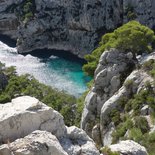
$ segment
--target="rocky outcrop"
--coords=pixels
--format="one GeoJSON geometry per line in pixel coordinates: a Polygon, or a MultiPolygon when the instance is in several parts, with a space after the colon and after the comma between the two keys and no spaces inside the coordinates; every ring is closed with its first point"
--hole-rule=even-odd
{"type": "Polygon", "coordinates": [[[67,155],[99,155],[99,153],[95,146],[94,142],[89,137],[84,131],[74,126],[67,128],[67,134],[66,138],[61,139],[60,142],[65,151],[69,154],[67,155]]]}
{"type": "Polygon", "coordinates": [[[94,82],[94,86],[90,92],[88,94],[85,100],[85,107],[82,116],[81,127],[86,131],[89,136],[91,136],[91,132],[94,125],[98,123],[96,118],[99,118],[98,120],[99,122],[101,112],[101,109],[104,103],[112,96],[116,93],[121,86],[123,82],[123,81],[132,70],[135,64],[135,61],[133,57],[132,53],[124,53],[115,49],[111,49],[110,51],[105,51],[100,58],[98,67],[97,68],[95,72],[94,82]]]}
{"type": "Polygon", "coordinates": [[[46,131],[42,131],[36,130],[29,135],[23,138],[17,140],[11,143],[2,145],[0,147],[0,154],[3,155],[13,155],[11,154],[18,155],[25,155],[23,154],[30,155],[53,155],[68,155],[63,149],[58,140],[55,136],[50,133],[46,131]]]}
{"type": "Polygon", "coordinates": [[[24,154],[31,155],[81,155],[79,154],[88,155],[99,155],[99,152],[95,146],[95,144],[92,139],[89,138],[85,131],[74,126],[70,127],[65,126],[62,115],[56,111],[42,103],[38,99],[28,96],[23,96],[12,100],[10,103],[2,104],[0,106],[0,145],[1,143],[0,150],[0,154],[3,155],[26,155],[24,154]]]}
{"type": "Polygon", "coordinates": [[[129,155],[148,155],[147,151],[146,151],[145,147],[142,146],[135,142],[131,140],[127,140],[125,141],[121,141],[117,144],[111,145],[108,147],[112,150],[110,151],[117,152],[118,152],[122,155],[126,154],[129,155]]]}
{"type": "Polygon", "coordinates": [[[90,0],[92,1],[84,0],[72,0],[68,1],[64,0],[32,0],[33,6],[33,16],[28,19],[24,18],[27,15],[23,13],[23,8],[27,1],[25,0],[5,0],[0,2],[0,34],[6,34],[13,38],[18,38],[17,44],[19,52],[26,52],[30,51],[34,49],[43,48],[48,48],[53,49],[70,51],[78,56],[83,57],[86,53],[90,53],[97,45],[100,38],[104,33],[116,28],[129,20],[135,18],[144,24],[150,26],[150,28],[154,28],[155,24],[154,18],[155,14],[154,8],[155,4],[154,1],[144,0],[110,0],[112,1],[104,0],[90,0]]]}
{"type": "MultiPolygon", "coordinates": [[[[146,83],[153,83],[154,79],[149,75],[147,71],[144,71],[142,67],[137,69],[133,68],[139,63],[139,66],[151,59],[155,59],[155,53],[150,54],[146,56],[141,57],[138,62],[131,53],[124,53],[114,49],[109,50],[111,51],[105,51],[100,58],[98,66],[95,72],[94,83],[93,87],[87,95],[85,99],[85,106],[83,111],[81,123],[81,127],[86,131],[89,136],[91,136],[98,145],[110,145],[112,142],[112,134],[116,129],[116,127],[110,116],[113,111],[119,109],[120,99],[124,98],[129,99],[131,98],[132,94],[138,94],[141,90],[145,90],[146,86],[146,83]]],[[[155,126],[150,123],[150,117],[149,115],[151,110],[145,102],[140,111],[141,115],[145,117],[148,121],[150,130],[155,126]]],[[[121,109],[120,112],[121,114],[121,109]]]]}
{"type": "Polygon", "coordinates": [[[25,97],[20,97],[12,100],[12,102],[2,105],[0,105],[0,112],[1,110],[0,117],[0,142],[5,142],[8,138],[11,142],[12,141],[18,138],[23,137],[27,135],[35,130],[44,130],[48,131],[52,133],[58,137],[60,137],[64,135],[66,131],[66,128],[64,123],[63,118],[58,112],[45,105],[38,100],[34,98],[32,98],[28,96],[23,96],[25,97]]]}
{"type": "Polygon", "coordinates": [[[144,89],[145,87],[145,83],[149,81],[149,82],[153,82],[153,78],[141,70],[135,70],[128,76],[124,83],[124,84],[128,82],[126,81],[133,81],[133,84],[130,89],[126,88],[126,86],[124,85],[110,98],[104,103],[101,110],[100,121],[100,127],[103,143],[105,145],[110,145],[112,142],[112,137],[111,139],[112,131],[110,135],[109,132],[110,130],[109,127],[111,124],[111,122],[109,122],[109,116],[110,112],[118,106],[119,102],[119,100],[123,97],[129,97],[131,93],[132,94],[137,94],[138,91],[144,89]],[[107,139],[110,139],[110,142],[108,143],[107,144],[107,139]]]}

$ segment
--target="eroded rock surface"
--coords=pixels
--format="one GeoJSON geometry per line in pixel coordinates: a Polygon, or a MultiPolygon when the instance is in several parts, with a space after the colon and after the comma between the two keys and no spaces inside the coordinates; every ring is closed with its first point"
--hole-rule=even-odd
{"type": "Polygon", "coordinates": [[[98,155],[100,154],[98,150],[96,149],[95,144],[92,140],[86,133],[86,132],[81,129],[78,128],[74,126],[67,128],[67,137],[60,140],[60,142],[65,151],[69,154],[67,155],[98,155]]]}
{"type": "Polygon", "coordinates": [[[50,133],[46,131],[40,131],[38,130],[31,133],[31,134],[23,138],[17,140],[9,144],[5,144],[1,146],[0,147],[0,154],[3,155],[13,155],[11,154],[18,155],[53,155],[68,155],[63,149],[58,140],[55,136],[50,133]]]}
{"type": "Polygon", "coordinates": [[[37,99],[29,96],[24,96],[13,99],[10,103],[0,104],[0,145],[1,143],[0,150],[0,155],[59,155],[99,155],[99,152],[96,147],[92,139],[87,135],[85,131],[74,126],[70,127],[65,126],[62,115],[56,111],[46,105],[42,103],[37,99]]]}
{"type": "Polygon", "coordinates": [[[127,140],[125,141],[121,141],[117,144],[115,144],[108,147],[112,150],[110,151],[116,151],[120,153],[122,155],[126,154],[129,155],[148,155],[147,151],[146,151],[145,147],[144,147],[137,143],[131,140],[127,140]]]}
{"type": "Polygon", "coordinates": [[[64,123],[63,118],[58,112],[47,106],[35,98],[34,98],[27,96],[23,96],[12,100],[12,102],[0,105],[0,112],[1,110],[0,117],[0,142],[6,142],[9,138],[10,142],[18,138],[23,137],[27,135],[35,130],[43,130],[48,131],[52,133],[58,137],[64,136],[66,132],[66,128],[64,123]]]}
{"type": "Polygon", "coordinates": [[[0,34],[6,34],[13,38],[18,38],[17,44],[19,52],[26,52],[30,51],[34,49],[42,48],[46,48],[71,51],[73,53],[81,57],[82,57],[87,53],[89,53],[96,47],[101,36],[102,35],[110,30],[112,30],[126,22],[134,18],[138,20],[144,24],[149,26],[150,28],[154,28],[155,24],[155,10],[154,12],[155,3],[154,1],[146,0],[97,0],[99,1],[93,0],[72,0],[68,1],[64,0],[32,0],[33,6],[33,16],[28,19],[25,18],[27,13],[22,13],[24,7],[23,4],[26,5],[26,0],[4,0],[0,2],[0,34]]]}
{"type": "Polygon", "coordinates": [[[118,91],[118,90],[121,86],[123,82],[123,78],[124,80],[132,70],[136,63],[131,53],[124,53],[115,49],[111,49],[110,51],[105,51],[100,58],[98,66],[95,72],[94,82],[94,86],[90,92],[88,94],[85,100],[85,107],[82,116],[81,127],[86,131],[89,136],[91,136],[91,132],[94,125],[97,124],[97,118],[100,118],[101,110],[101,109],[103,105],[108,99],[114,95],[114,93],[118,91]]]}
{"type": "MultiPolygon", "coordinates": [[[[98,66],[95,72],[94,83],[93,87],[87,95],[85,99],[85,106],[83,111],[81,123],[81,127],[86,131],[89,136],[91,136],[98,145],[110,145],[113,139],[112,134],[115,130],[115,126],[110,115],[114,112],[112,111],[119,109],[120,99],[125,98],[130,99],[133,94],[138,94],[142,90],[146,90],[146,83],[153,83],[154,79],[150,74],[141,67],[136,69],[137,64],[142,65],[143,64],[151,59],[155,59],[155,53],[150,54],[146,56],[143,56],[139,59],[139,63],[134,57],[131,53],[124,53],[114,49],[109,50],[111,51],[105,51],[100,58],[98,66]]],[[[150,123],[150,113],[151,109],[145,103],[140,110],[141,115],[147,119],[149,125],[150,131],[153,130],[154,125],[150,123]]],[[[152,86],[154,90],[154,86],[152,86]]]]}

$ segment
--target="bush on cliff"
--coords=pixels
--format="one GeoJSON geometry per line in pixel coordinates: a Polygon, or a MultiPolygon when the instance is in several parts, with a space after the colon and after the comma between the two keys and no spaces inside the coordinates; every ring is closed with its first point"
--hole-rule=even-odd
{"type": "Polygon", "coordinates": [[[145,51],[148,52],[152,51],[152,43],[153,43],[155,39],[154,32],[150,29],[147,27],[140,24],[139,22],[135,21],[131,21],[116,29],[114,32],[105,34],[102,38],[98,48],[94,50],[91,54],[85,56],[85,60],[86,59],[88,63],[83,66],[83,71],[84,69],[85,73],[91,76],[93,76],[98,63],[100,57],[103,52],[107,49],[107,50],[111,48],[116,48],[125,52],[130,51],[135,55],[136,54],[140,54],[140,53],[145,51]]]}

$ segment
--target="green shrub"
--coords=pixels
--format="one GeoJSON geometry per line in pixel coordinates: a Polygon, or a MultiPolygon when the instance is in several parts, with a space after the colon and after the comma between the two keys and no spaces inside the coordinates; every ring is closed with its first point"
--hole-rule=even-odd
{"type": "Polygon", "coordinates": [[[105,155],[120,155],[120,153],[116,152],[112,152],[110,148],[106,147],[105,147],[101,149],[101,153],[103,153],[105,155]]]}
{"type": "Polygon", "coordinates": [[[134,126],[133,125],[132,119],[131,121],[128,117],[125,122],[121,122],[116,128],[116,129],[112,134],[113,139],[113,143],[116,143],[120,138],[124,137],[124,136],[128,129],[130,129],[134,126]]]}
{"type": "Polygon", "coordinates": [[[122,109],[120,110],[124,109],[125,106],[128,100],[128,98],[124,96],[120,98],[119,97],[118,104],[119,109],[122,109]]]}
{"type": "Polygon", "coordinates": [[[7,94],[1,94],[0,97],[0,103],[6,103],[10,101],[11,99],[9,95],[7,94]]]}
{"type": "Polygon", "coordinates": [[[127,16],[128,20],[134,20],[137,16],[134,8],[130,3],[126,6],[125,11],[125,12],[127,16]]]}
{"type": "Polygon", "coordinates": [[[135,53],[142,53],[140,52],[145,51],[149,52],[152,51],[152,44],[155,39],[154,32],[150,29],[149,28],[142,25],[139,22],[135,21],[131,21],[116,29],[114,32],[105,34],[102,38],[98,48],[93,51],[92,54],[86,55],[85,58],[86,59],[88,63],[83,66],[83,69],[88,75],[93,76],[98,63],[99,59],[101,55],[106,49],[115,48],[116,48],[125,52],[130,51],[135,55],[135,53]]]}
{"type": "Polygon", "coordinates": [[[120,113],[117,109],[113,109],[110,113],[109,117],[112,121],[112,123],[113,121],[115,125],[118,125],[120,122],[120,113]]]}
{"type": "Polygon", "coordinates": [[[149,131],[149,126],[147,121],[145,117],[135,117],[134,122],[135,120],[135,127],[139,129],[140,129],[143,134],[149,131]]]}
{"type": "Polygon", "coordinates": [[[143,134],[139,128],[132,128],[129,132],[129,139],[131,139],[137,142],[138,142],[142,141],[143,137],[143,134]]]}
{"type": "Polygon", "coordinates": [[[25,14],[25,20],[28,19],[29,19],[33,17],[33,13],[31,12],[29,12],[25,14]]]}
{"type": "Polygon", "coordinates": [[[14,12],[19,19],[20,20],[24,22],[25,24],[34,17],[34,15],[36,11],[35,1],[33,0],[24,0],[24,1],[20,3],[21,4],[15,6],[14,8],[14,12]]]}
{"type": "Polygon", "coordinates": [[[150,74],[154,79],[155,77],[155,60],[154,59],[150,59],[150,60],[146,62],[142,65],[142,69],[146,71],[146,73],[147,71],[149,75],[150,74]]]}
{"type": "Polygon", "coordinates": [[[132,87],[134,83],[134,81],[132,80],[127,80],[124,84],[124,85],[126,88],[127,89],[133,88],[132,87]]]}
{"type": "Polygon", "coordinates": [[[142,145],[147,148],[148,154],[150,155],[154,155],[155,151],[155,132],[151,133],[150,134],[148,133],[143,136],[143,141],[142,139],[141,145],[142,145]]]}

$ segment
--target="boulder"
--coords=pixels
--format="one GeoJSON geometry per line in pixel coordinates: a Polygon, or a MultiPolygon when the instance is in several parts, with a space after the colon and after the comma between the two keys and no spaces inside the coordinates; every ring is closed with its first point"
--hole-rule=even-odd
{"type": "Polygon", "coordinates": [[[141,107],[141,115],[146,116],[144,115],[149,115],[149,111],[150,111],[149,105],[145,105],[142,109],[141,107]]]}
{"type": "Polygon", "coordinates": [[[129,155],[148,155],[147,151],[146,151],[145,147],[144,147],[137,143],[131,140],[127,140],[125,141],[121,141],[117,144],[111,145],[108,147],[112,150],[111,151],[115,152],[115,151],[120,153],[122,155],[126,155],[124,154],[129,155]]]}
{"type": "Polygon", "coordinates": [[[25,136],[29,134],[35,130],[43,130],[48,131],[55,135],[56,137],[60,137],[65,135],[66,131],[66,128],[63,119],[63,117],[56,111],[42,103],[37,99],[32,97],[27,96],[23,96],[12,100],[10,103],[2,104],[0,106],[0,112],[1,110],[0,117],[0,142],[7,142],[7,140],[12,141],[18,138],[24,137],[25,136]]]}
{"type": "Polygon", "coordinates": [[[55,136],[50,133],[46,131],[42,131],[36,130],[29,135],[23,138],[17,140],[11,143],[5,144],[1,146],[0,147],[0,154],[3,155],[68,155],[63,149],[58,140],[55,136]]]}
{"type": "Polygon", "coordinates": [[[60,142],[63,148],[68,154],[69,155],[80,155],[78,154],[85,155],[100,155],[100,154],[95,145],[95,144],[91,138],[87,135],[85,131],[74,126],[70,127],[68,127],[67,130],[67,137],[61,139],[60,142]]]}
{"type": "Polygon", "coordinates": [[[87,135],[85,131],[74,126],[70,127],[66,127],[64,123],[63,118],[59,113],[46,105],[42,103],[37,99],[29,96],[24,96],[13,99],[10,103],[2,104],[0,106],[0,144],[4,144],[0,146],[0,155],[59,155],[80,155],[78,154],[87,155],[99,155],[99,152],[96,147],[92,139],[87,135]]]}
{"type": "Polygon", "coordinates": [[[100,129],[100,124],[98,124],[94,126],[92,130],[92,137],[97,146],[100,147],[102,146],[102,143],[100,129]]]}

